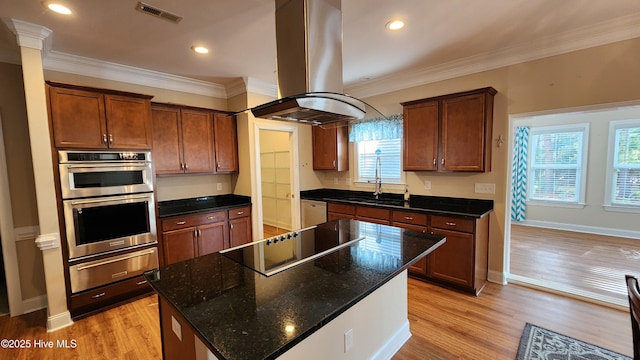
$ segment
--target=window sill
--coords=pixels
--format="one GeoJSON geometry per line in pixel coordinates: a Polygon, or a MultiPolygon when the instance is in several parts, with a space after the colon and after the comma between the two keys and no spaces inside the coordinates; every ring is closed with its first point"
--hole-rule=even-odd
{"type": "Polygon", "coordinates": [[[633,206],[629,206],[615,205],[607,204],[602,207],[607,211],[614,212],[635,213],[640,213],[640,207],[633,206]]]}
{"type": "Polygon", "coordinates": [[[577,209],[581,209],[585,207],[585,203],[574,203],[550,201],[532,200],[530,200],[526,202],[526,206],[532,205],[530,206],[552,207],[568,208],[577,209]]]}

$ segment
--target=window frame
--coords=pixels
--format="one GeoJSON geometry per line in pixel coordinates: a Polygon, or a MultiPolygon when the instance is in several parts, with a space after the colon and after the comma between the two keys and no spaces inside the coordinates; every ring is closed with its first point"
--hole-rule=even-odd
{"type": "MultiPolygon", "coordinates": [[[[353,183],[359,186],[365,187],[374,184],[374,180],[364,179],[360,176],[360,145],[363,141],[358,142],[353,142],[354,163],[354,167],[353,183]]],[[[381,178],[382,184],[394,186],[395,185],[406,185],[405,175],[405,171],[403,171],[403,158],[402,154],[403,148],[403,139],[399,138],[399,153],[398,159],[400,171],[399,173],[399,177],[396,181],[388,178],[381,178]]],[[[382,140],[368,140],[371,141],[384,141],[382,140]]]]}
{"type": "Polygon", "coordinates": [[[616,150],[616,138],[615,134],[617,129],[633,128],[640,127],[640,119],[628,119],[624,120],[614,120],[609,122],[609,128],[607,152],[606,177],[605,183],[604,202],[603,206],[605,210],[610,211],[636,213],[640,213],[640,205],[621,204],[613,202],[613,198],[615,183],[614,178],[616,150]]]}
{"type": "Polygon", "coordinates": [[[576,123],[576,124],[541,126],[530,126],[529,141],[529,150],[527,168],[527,192],[526,201],[528,205],[575,208],[584,208],[585,204],[587,169],[588,165],[589,123],[576,123]],[[578,160],[576,190],[576,201],[544,199],[532,199],[533,175],[534,170],[540,167],[532,167],[534,157],[533,144],[533,137],[538,135],[564,133],[567,132],[582,132],[582,144],[580,144],[580,155],[578,160]]]}

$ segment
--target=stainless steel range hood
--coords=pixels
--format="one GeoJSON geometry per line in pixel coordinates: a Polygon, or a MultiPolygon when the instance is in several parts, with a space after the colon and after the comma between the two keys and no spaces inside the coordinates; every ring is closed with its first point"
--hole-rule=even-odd
{"type": "Polygon", "coordinates": [[[282,120],[306,122],[314,124],[325,124],[363,118],[366,110],[365,103],[353,97],[343,94],[342,63],[342,17],[340,0],[276,0],[277,83],[279,99],[250,109],[255,117],[282,120]]]}

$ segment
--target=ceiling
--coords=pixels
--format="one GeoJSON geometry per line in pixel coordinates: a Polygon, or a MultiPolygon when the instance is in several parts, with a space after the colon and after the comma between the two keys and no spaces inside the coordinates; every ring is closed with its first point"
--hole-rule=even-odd
{"type": "MultiPolygon", "coordinates": [[[[640,0],[344,0],[342,4],[343,18],[343,66],[345,87],[358,87],[402,76],[409,79],[430,69],[435,73],[463,66],[479,69],[527,60],[640,36],[640,0]],[[405,18],[407,25],[402,31],[390,32],[384,24],[393,17],[405,18]]],[[[40,0],[0,0],[0,16],[44,26],[52,30],[48,44],[52,52],[78,56],[226,85],[243,76],[275,84],[275,0],[149,0],[145,3],[181,16],[183,20],[177,24],[136,11],[137,0],[63,0],[75,12],[70,16],[63,16],[46,9],[40,0]],[[211,51],[200,57],[189,48],[193,45],[206,45],[211,51]]],[[[0,24],[0,59],[16,58],[19,54],[14,35],[0,24]]]]}

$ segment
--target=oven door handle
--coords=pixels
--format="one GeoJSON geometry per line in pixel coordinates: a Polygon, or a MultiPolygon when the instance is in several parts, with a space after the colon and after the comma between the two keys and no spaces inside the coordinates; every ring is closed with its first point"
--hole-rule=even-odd
{"type": "Polygon", "coordinates": [[[116,197],[100,198],[94,199],[74,200],[69,203],[72,205],[94,204],[96,203],[107,203],[115,201],[124,200],[150,199],[149,194],[141,194],[139,195],[128,195],[120,197],[114,198],[116,197]]]}
{"type": "Polygon", "coordinates": [[[80,271],[112,263],[120,261],[152,254],[155,253],[155,250],[151,249],[144,252],[138,252],[130,255],[126,255],[115,258],[113,258],[106,260],[88,264],[89,265],[78,266],[75,270],[80,271]]]}
{"type": "Polygon", "coordinates": [[[130,163],[108,164],[100,164],[82,165],[78,164],[64,165],[67,169],[90,169],[97,168],[95,169],[112,168],[128,168],[132,167],[139,168],[144,168],[148,167],[150,163],[146,162],[138,162],[136,163],[130,163]]]}

